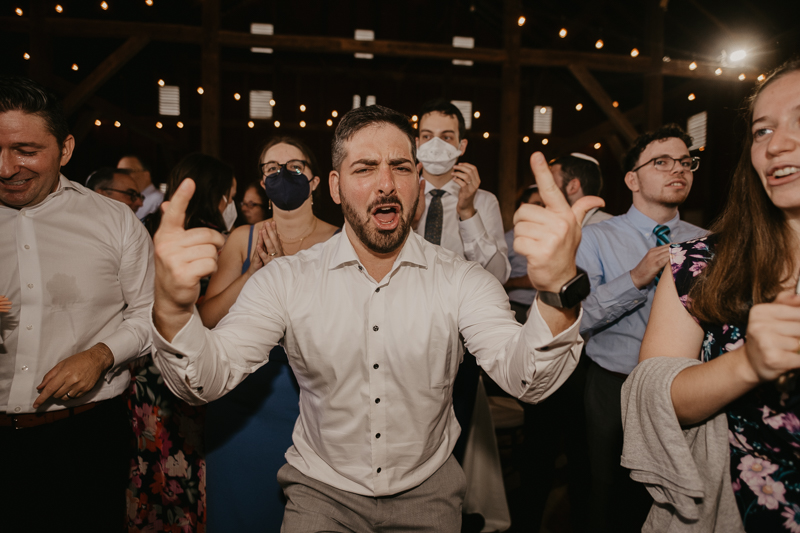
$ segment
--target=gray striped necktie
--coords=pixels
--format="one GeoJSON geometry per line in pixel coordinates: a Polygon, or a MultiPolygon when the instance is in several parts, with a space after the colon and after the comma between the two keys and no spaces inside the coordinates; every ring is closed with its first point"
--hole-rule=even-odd
{"type": "MultiPolygon", "coordinates": [[[[656,237],[656,242],[657,246],[662,246],[670,243],[671,242],[669,237],[670,233],[670,228],[665,225],[657,225],[653,231],[656,237]]],[[[660,272],[655,278],[655,285],[657,285],[661,276],[660,272]]]]}
{"type": "Polygon", "coordinates": [[[425,228],[425,239],[430,242],[437,245],[441,245],[441,240],[443,221],[443,209],[441,197],[447,192],[440,189],[434,189],[430,191],[432,197],[428,209],[425,228]]]}

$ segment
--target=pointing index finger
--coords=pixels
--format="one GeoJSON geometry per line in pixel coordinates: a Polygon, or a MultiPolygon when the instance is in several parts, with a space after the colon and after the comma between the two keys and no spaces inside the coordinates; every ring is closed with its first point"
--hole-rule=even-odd
{"type": "Polygon", "coordinates": [[[538,187],[539,193],[546,208],[555,211],[565,211],[571,209],[562,192],[556,184],[544,155],[540,152],[535,152],[530,159],[531,168],[534,174],[538,187]]]}
{"type": "Polygon", "coordinates": [[[194,182],[191,178],[186,178],[181,183],[174,193],[169,201],[165,203],[161,226],[170,229],[183,229],[185,220],[186,209],[195,191],[196,186],[194,182]]]}

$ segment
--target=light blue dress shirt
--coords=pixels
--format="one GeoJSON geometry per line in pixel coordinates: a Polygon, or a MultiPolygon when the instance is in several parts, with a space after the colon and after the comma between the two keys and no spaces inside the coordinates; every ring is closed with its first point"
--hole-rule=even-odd
{"type": "MultiPolygon", "coordinates": [[[[610,371],[628,374],[637,366],[641,342],[647,326],[656,286],[652,281],[642,290],[637,289],[632,282],[630,271],[637,266],[648,250],[656,246],[656,237],[653,231],[657,223],[632,206],[627,213],[584,228],[576,259],[577,265],[588,273],[591,284],[591,294],[583,302],[584,315],[581,324],[581,334],[589,338],[586,345],[586,354],[602,367],[610,371]]],[[[665,224],[670,228],[670,241],[681,242],[704,236],[707,231],[683,221],[677,215],[665,224]]]]}
{"type": "MultiPolygon", "coordinates": [[[[527,258],[518,254],[513,250],[514,230],[512,229],[505,233],[505,238],[508,248],[508,256],[511,267],[511,271],[510,278],[514,278],[523,276],[527,276],[527,258]]],[[[536,296],[537,291],[534,289],[513,289],[508,291],[508,296],[510,301],[523,305],[530,306],[533,302],[536,296]]]]}

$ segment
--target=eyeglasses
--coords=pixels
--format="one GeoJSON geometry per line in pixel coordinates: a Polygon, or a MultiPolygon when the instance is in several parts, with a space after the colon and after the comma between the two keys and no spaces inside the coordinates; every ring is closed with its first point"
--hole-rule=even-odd
{"type": "Polygon", "coordinates": [[[264,204],[253,202],[244,201],[240,203],[243,208],[252,209],[257,207],[262,209],[263,205],[264,204]]]}
{"type": "Polygon", "coordinates": [[[299,174],[304,172],[307,165],[308,167],[308,162],[301,160],[290,160],[283,164],[280,164],[274,161],[270,161],[259,165],[263,177],[266,177],[272,174],[279,172],[281,167],[285,167],[289,171],[299,174]]]}
{"type": "Polygon", "coordinates": [[[144,196],[138,192],[132,189],[129,189],[125,191],[111,188],[102,188],[102,190],[107,191],[116,192],[120,194],[127,195],[133,203],[138,200],[144,200],[144,196]]]}
{"type": "Polygon", "coordinates": [[[699,167],[700,161],[700,157],[686,157],[677,159],[667,156],[660,156],[650,160],[631,171],[635,172],[647,165],[653,163],[656,170],[664,172],[670,172],[675,168],[675,163],[679,163],[681,166],[681,172],[688,171],[695,172],[699,167]]]}

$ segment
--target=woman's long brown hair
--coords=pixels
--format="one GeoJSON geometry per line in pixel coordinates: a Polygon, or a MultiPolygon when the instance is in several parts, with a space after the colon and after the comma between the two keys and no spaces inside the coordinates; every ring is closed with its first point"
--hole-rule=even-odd
{"type": "Polygon", "coordinates": [[[746,117],[747,131],[741,157],[732,179],[730,194],[723,212],[711,228],[717,239],[714,258],[698,279],[689,293],[692,314],[702,322],[710,324],[723,324],[727,323],[746,325],[750,308],[755,304],[773,301],[784,285],[794,274],[796,266],[793,253],[798,243],[788,225],[783,212],[772,203],[752,165],[751,150],[753,142],[752,125],[754,105],[764,88],[786,74],[800,70],[800,60],[793,60],[775,69],[754,91],[747,101],[746,117]]]}

